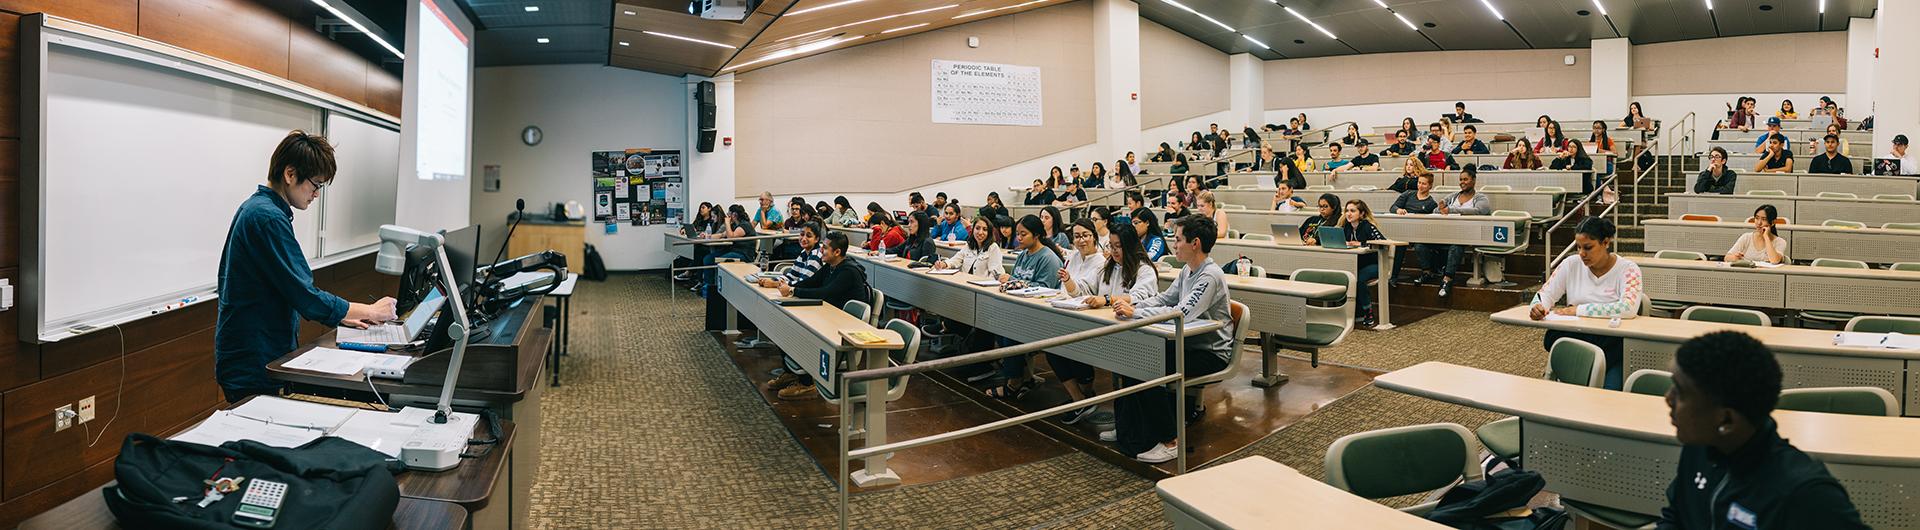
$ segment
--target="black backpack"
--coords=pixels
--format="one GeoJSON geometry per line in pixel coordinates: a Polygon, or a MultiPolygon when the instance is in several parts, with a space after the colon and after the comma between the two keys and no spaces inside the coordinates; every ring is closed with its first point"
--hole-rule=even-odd
{"type": "Polygon", "coordinates": [[[221,529],[242,528],[231,523],[234,511],[253,480],[264,479],[288,485],[273,527],[277,530],[366,528],[388,528],[400,498],[394,474],[405,467],[376,451],[338,437],[322,437],[297,448],[277,448],[250,441],[233,441],[217,447],[162,439],[136,432],[127,437],[115,462],[116,485],[102,489],[106,504],[122,528],[181,529],[221,529]],[[204,508],[199,507],[205,486],[204,481],[216,475],[223,477],[245,477],[238,490],[204,508]]]}
{"type": "Polygon", "coordinates": [[[1527,517],[1503,517],[1497,516],[1512,509],[1525,507],[1545,486],[1545,480],[1538,472],[1527,470],[1505,469],[1488,476],[1485,480],[1462,483],[1450,489],[1442,496],[1434,510],[1427,515],[1427,519],[1456,528],[1482,530],[1558,529],[1568,523],[1568,516],[1562,511],[1544,507],[1535,509],[1527,517]]]}
{"type": "Polygon", "coordinates": [[[587,244],[585,247],[585,258],[583,267],[582,276],[586,279],[594,281],[605,281],[608,277],[608,272],[604,264],[604,260],[593,244],[587,244]]]}

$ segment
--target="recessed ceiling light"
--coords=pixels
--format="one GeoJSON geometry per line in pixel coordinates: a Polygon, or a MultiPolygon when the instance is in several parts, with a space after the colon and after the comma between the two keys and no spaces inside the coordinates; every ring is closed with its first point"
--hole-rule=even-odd
{"type": "Polygon", "coordinates": [[[1249,35],[1242,34],[1241,36],[1246,40],[1264,49],[1271,49],[1271,47],[1249,35]]]}
{"type": "Polygon", "coordinates": [[[1005,10],[1022,8],[1031,5],[1045,2],[1051,0],[1032,0],[1019,4],[1004,6],[996,8],[976,10],[952,17],[950,19],[957,19],[995,12],[1005,10]]]}
{"type": "Polygon", "coordinates": [[[1229,32],[1235,32],[1236,30],[1222,22],[1191,8],[1174,0],[1162,0],[1163,2],[1188,12],[1216,25],[1229,32]]]}
{"type": "Polygon", "coordinates": [[[1773,6],[1769,4],[1762,4],[1757,7],[1761,11],[1771,11],[1773,8],[1773,6]]]}
{"type": "Polygon", "coordinates": [[[655,36],[703,44],[731,49],[738,49],[735,46],[723,43],[694,38],[671,34],[664,33],[647,30],[643,30],[642,33],[655,36]]]}
{"type": "Polygon", "coordinates": [[[1824,14],[1825,8],[1826,0],[1818,0],[1818,11],[1820,14],[1824,14]]]}
{"type": "Polygon", "coordinates": [[[620,41],[617,43],[621,46],[625,47],[630,46],[630,43],[627,41],[620,41]]]}
{"type": "Polygon", "coordinates": [[[927,26],[931,23],[920,23],[913,25],[895,28],[882,31],[881,34],[886,34],[927,26]]]}
{"type": "Polygon", "coordinates": [[[1374,2],[1382,8],[1390,8],[1385,4],[1383,0],[1373,0],[1374,2]]]}
{"type": "Polygon", "coordinates": [[[1436,28],[1438,24],[1431,22],[1422,23],[1425,28],[1436,28]]]}
{"type": "Polygon", "coordinates": [[[379,45],[401,59],[405,58],[403,53],[383,38],[371,32],[357,20],[347,16],[326,0],[311,0],[316,4],[332,14],[334,18],[343,20],[353,27],[372,39],[379,45]]]}
{"type": "Polygon", "coordinates": [[[1504,20],[1504,16],[1493,5],[1490,0],[1481,0],[1481,2],[1497,19],[1504,20]]]}
{"type": "Polygon", "coordinates": [[[540,44],[547,44],[551,42],[549,38],[545,37],[536,38],[536,42],[540,44]]]}
{"type": "Polygon", "coordinates": [[[530,5],[522,7],[525,12],[537,12],[541,9],[539,6],[530,5]]]}
{"type": "Polygon", "coordinates": [[[1575,13],[1576,15],[1584,17],[1591,15],[1591,12],[1583,9],[1584,10],[1577,10],[1575,13]]]}
{"type": "Polygon", "coordinates": [[[1712,0],[1705,0],[1705,2],[1706,8],[1710,11],[1714,9],[1713,2],[1712,0]]]}
{"type": "Polygon", "coordinates": [[[1599,13],[1603,16],[1608,16],[1608,11],[1601,2],[1601,0],[1592,0],[1592,2],[1599,13]]]}
{"type": "Polygon", "coordinates": [[[915,15],[958,7],[958,3],[884,16],[813,31],[780,39],[775,43],[827,33],[854,26],[896,18],[915,15]]]}
{"type": "Polygon", "coordinates": [[[749,62],[726,67],[721,71],[730,71],[767,61],[820,50],[841,44],[861,39],[863,35],[849,37],[824,40],[774,52],[763,57],[749,62]]]}
{"type": "Polygon", "coordinates": [[[813,7],[798,10],[787,13],[782,16],[798,15],[829,8],[841,6],[860,2],[865,0],[841,0],[843,1],[834,2],[813,7]]]}
{"type": "Polygon", "coordinates": [[[637,14],[635,11],[629,10],[623,10],[623,14],[627,16],[633,16],[637,14]]]}

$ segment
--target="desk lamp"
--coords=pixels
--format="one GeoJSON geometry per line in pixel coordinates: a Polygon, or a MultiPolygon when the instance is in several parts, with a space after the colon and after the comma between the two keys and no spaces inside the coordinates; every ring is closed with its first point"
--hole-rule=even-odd
{"type": "MultiPolygon", "coordinates": [[[[451,410],[452,397],[469,342],[468,333],[469,323],[462,296],[450,273],[451,269],[441,235],[390,224],[380,227],[380,245],[374,266],[378,272],[393,275],[403,274],[406,267],[406,249],[411,244],[433,249],[437,266],[442,273],[437,275],[454,320],[447,330],[455,344],[436,408],[430,418],[426,419],[402,446],[401,458],[408,467],[431,470],[444,470],[457,466],[478,418],[470,414],[454,414],[451,410]]],[[[402,416],[409,414],[403,409],[402,416]]]]}

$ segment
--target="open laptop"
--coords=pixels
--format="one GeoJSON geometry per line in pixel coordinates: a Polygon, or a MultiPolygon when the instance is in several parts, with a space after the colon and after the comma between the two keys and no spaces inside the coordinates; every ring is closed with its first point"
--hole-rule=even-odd
{"type": "Polygon", "coordinates": [[[347,327],[339,327],[336,342],[350,342],[366,344],[394,346],[408,344],[420,336],[433,316],[447,300],[438,288],[434,288],[412,311],[404,320],[402,324],[384,324],[373,326],[363,330],[347,327]]]}
{"type": "Polygon", "coordinates": [[[1876,158],[1873,164],[1873,175],[1880,176],[1886,176],[1899,175],[1901,170],[1901,159],[1895,158],[1876,158]]]}
{"type": "Polygon", "coordinates": [[[1320,245],[1325,248],[1334,249],[1345,249],[1350,248],[1346,239],[1345,230],[1339,227],[1331,226],[1320,226],[1316,232],[1316,237],[1320,245]]]}
{"type": "Polygon", "coordinates": [[[1285,245],[1302,245],[1304,243],[1298,231],[1298,225],[1287,223],[1271,223],[1270,227],[1272,235],[1276,244],[1285,245]]]}

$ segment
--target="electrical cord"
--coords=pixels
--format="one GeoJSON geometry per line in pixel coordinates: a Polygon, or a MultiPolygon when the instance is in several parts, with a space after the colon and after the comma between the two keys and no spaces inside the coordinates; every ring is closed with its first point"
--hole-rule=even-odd
{"type": "Polygon", "coordinates": [[[115,395],[115,412],[103,426],[102,432],[97,436],[91,434],[90,428],[82,421],[83,433],[89,440],[87,448],[93,448],[102,437],[107,433],[108,429],[122,411],[122,401],[124,394],[124,387],[126,380],[126,358],[127,354],[124,331],[117,322],[113,326],[118,336],[120,353],[119,355],[120,375],[118,386],[115,395]]]}
{"type": "Polygon", "coordinates": [[[379,391],[372,381],[372,375],[370,374],[364,374],[363,379],[367,384],[376,400],[387,410],[391,410],[392,408],[381,396],[379,391]]]}

